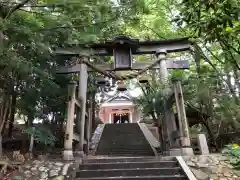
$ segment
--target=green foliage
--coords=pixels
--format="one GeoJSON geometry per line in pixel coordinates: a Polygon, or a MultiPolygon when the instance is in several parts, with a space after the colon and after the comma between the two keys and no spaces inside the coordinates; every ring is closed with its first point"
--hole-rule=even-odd
{"type": "Polygon", "coordinates": [[[233,32],[234,33],[240,30],[239,21],[239,10],[240,4],[238,0],[231,0],[209,1],[201,2],[203,1],[192,0],[194,1],[182,1],[181,7],[180,22],[186,21],[189,27],[195,29],[196,35],[201,36],[205,36],[206,40],[213,42],[221,36],[226,37],[226,36],[231,37],[233,32]]]}
{"type": "Polygon", "coordinates": [[[29,128],[24,131],[24,133],[28,134],[29,135],[33,135],[35,140],[36,141],[40,143],[46,145],[44,146],[49,146],[53,147],[55,143],[57,140],[57,139],[47,127],[48,126],[41,125],[35,128],[29,128]]]}
{"type": "Polygon", "coordinates": [[[235,169],[240,170],[240,147],[236,144],[232,144],[234,145],[227,145],[223,151],[223,154],[227,155],[230,159],[230,163],[234,166],[235,169]]]}
{"type": "MultiPolygon", "coordinates": [[[[18,8],[6,18],[7,15],[17,2],[8,1],[0,2],[1,11],[0,16],[0,101],[7,97],[11,98],[15,92],[17,96],[16,113],[23,116],[27,120],[27,124],[31,125],[33,120],[37,118],[49,121],[48,116],[52,117],[51,122],[60,125],[66,116],[67,84],[72,76],[57,75],[55,71],[60,65],[73,64],[73,60],[66,56],[57,58],[53,53],[55,49],[75,44],[86,44],[90,42],[97,42],[112,38],[117,35],[122,34],[141,39],[168,39],[180,36],[190,36],[195,44],[191,52],[193,54],[176,53],[172,56],[178,55],[190,60],[192,67],[186,71],[170,71],[172,79],[182,79],[186,105],[210,116],[206,123],[215,134],[237,131],[240,129],[240,102],[239,98],[240,80],[240,40],[239,6],[240,1],[236,0],[186,1],[148,0],[131,1],[127,0],[116,1],[108,0],[70,0],[66,1],[58,0],[43,0],[39,1],[29,1],[26,6],[18,8]]],[[[165,107],[164,103],[163,87],[153,79],[148,86],[142,85],[143,95],[135,100],[145,116],[152,116],[156,121],[162,114],[165,107]]],[[[97,90],[93,82],[96,74],[90,74],[89,79],[89,93],[93,93],[97,90]]],[[[152,56],[137,56],[136,61],[152,60],[152,56]]],[[[95,58],[93,63],[102,63],[110,60],[95,58]]],[[[151,79],[158,77],[158,73],[150,72],[151,79]]],[[[169,99],[167,106],[170,107],[173,103],[173,99],[169,99]]],[[[199,131],[206,130],[199,127],[199,131]]]]}
{"type": "Polygon", "coordinates": [[[153,39],[151,40],[158,39],[164,39],[171,38],[179,36],[179,32],[174,30],[171,21],[170,15],[167,8],[168,6],[168,1],[150,0],[145,0],[145,5],[147,12],[138,15],[137,17],[138,19],[126,24],[124,27],[125,34],[142,39],[153,39]]]}
{"type": "MultiPolygon", "coordinates": [[[[130,22],[136,19],[138,13],[142,13],[146,10],[144,1],[121,1],[117,4],[110,0],[83,0],[79,1],[73,0],[66,1],[52,0],[43,0],[41,1],[29,1],[26,5],[27,7],[22,6],[14,11],[8,18],[3,20],[4,16],[0,14],[1,39],[2,37],[0,52],[0,62],[1,92],[9,92],[8,88],[12,88],[17,95],[17,103],[16,112],[26,118],[30,125],[35,118],[49,120],[45,117],[53,116],[52,122],[58,124],[63,121],[66,114],[67,84],[70,78],[65,75],[56,75],[56,68],[61,65],[75,63],[67,57],[56,57],[52,52],[57,48],[64,47],[73,44],[85,44],[111,38],[115,35],[120,33],[120,23],[130,22]]],[[[6,1],[0,3],[0,7],[4,7],[8,11],[18,4],[6,1]]],[[[89,83],[90,90],[94,93],[93,83],[89,83]]],[[[91,75],[91,79],[94,79],[94,75],[91,75]]]]}
{"type": "Polygon", "coordinates": [[[138,97],[134,99],[134,101],[137,106],[142,112],[145,117],[150,117],[157,123],[160,118],[163,114],[163,112],[172,107],[173,103],[173,98],[168,96],[169,95],[165,95],[164,90],[164,86],[152,81],[147,84],[143,85],[141,85],[139,84],[143,93],[138,97]],[[166,101],[166,105],[165,103],[166,101]]]}

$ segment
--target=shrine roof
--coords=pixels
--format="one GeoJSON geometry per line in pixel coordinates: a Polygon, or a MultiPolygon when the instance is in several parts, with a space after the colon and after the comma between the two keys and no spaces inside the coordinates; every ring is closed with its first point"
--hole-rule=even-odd
{"type": "Polygon", "coordinates": [[[117,102],[115,101],[121,102],[123,101],[132,102],[132,97],[128,91],[124,91],[126,92],[118,92],[113,96],[109,98],[105,101],[104,100],[103,104],[106,103],[110,103],[114,101],[117,102]]]}

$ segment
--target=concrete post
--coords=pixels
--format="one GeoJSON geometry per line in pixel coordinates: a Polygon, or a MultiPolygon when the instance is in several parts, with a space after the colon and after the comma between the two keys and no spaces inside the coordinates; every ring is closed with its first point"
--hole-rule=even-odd
{"type": "Polygon", "coordinates": [[[193,150],[191,146],[189,130],[188,122],[186,117],[185,106],[184,102],[182,89],[181,82],[179,81],[175,81],[174,84],[174,91],[176,103],[177,112],[178,114],[179,126],[181,138],[182,154],[185,155],[194,155],[193,150]]]}
{"type": "Polygon", "coordinates": [[[133,113],[131,113],[133,112],[129,113],[129,123],[133,123],[133,113]]]}
{"type": "MultiPolygon", "coordinates": [[[[87,69],[87,65],[83,63],[81,63],[80,66],[79,81],[78,98],[79,99],[81,103],[81,107],[80,121],[79,125],[78,130],[80,134],[79,135],[79,141],[77,149],[77,152],[78,156],[82,157],[84,156],[84,152],[83,148],[84,144],[84,136],[85,124],[86,112],[86,108],[87,90],[87,82],[88,76],[87,69]]],[[[84,56],[83,58],[85,58],[84,56]]]]}
{"type": "Polygon", "coordinates": [[[64,149],[63,156],[64,160],[73,160],[73,152],[72,148],[73,138],[73,128],[74,120],[75,102],[75,97],[76,85],[77,84],[73,83],[69,85],[68,90],[68,102],[67,119],[66,128],[65,132],[64,149]]]}
{"type": "Polygon", "coordinates": [[[198,145],[200,149],[201,154],[204,155],[208,155],[209,154],[209,150],[207,140],[205,134],[198,134],[198,139],[197,137],[198,141],[198,145]]]}
{"type": "Polygon", "coordinates": [[[111,124],[112,122],[112,113],[109,113],[109,118],[108,123],[111,124]]]}
{"type": "Polygon", "coordinates": [[[136,118],[137,114],[137,111],[135,106],[132,111],[132,122],[135,122],[133,123],[137,122],[137,116],[136,118]]]}

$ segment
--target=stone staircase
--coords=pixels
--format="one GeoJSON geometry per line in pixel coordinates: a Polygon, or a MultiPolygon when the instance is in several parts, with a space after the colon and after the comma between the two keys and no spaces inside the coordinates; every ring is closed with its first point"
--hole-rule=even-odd
{"type": "Polygon", "coordinates": [[[179,165],[177,159],[167,160],[160,160],[160,158],[154,157],[125,157],[119,158],[115,158],[93,159],[88,159],[83,161],[83,164],[80,164],[76,172],[76,176],[75,176],[77,180],[106,180],[110,179],[119,180],[130,179],[135,180],[139,179],[164,180],[186,180],[188,179],[181,167],[179,165]]]}
{"type": "Polygon", "coordinates": [[[154,148],[152,147],[146,139],[142,131],[137,123],[129,123],[127,124],[106,124],[103,131],[95,153],[97,155],[119,156],[155,156],[154,148]]]}

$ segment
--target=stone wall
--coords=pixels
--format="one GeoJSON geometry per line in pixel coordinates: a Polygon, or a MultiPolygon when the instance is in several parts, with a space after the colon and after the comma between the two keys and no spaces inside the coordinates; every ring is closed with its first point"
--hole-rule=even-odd
{"type": "Polygon", "coordinates": [[[202,180],[210,180],[208,179],[217,180],[240,180],[240,171],[238,171],[234,170],[232,165],[230,165],[230,164],[227,157],[220,154],[213,154],[209,155],[202,155],[190,157],[189,156],[185,156],[183,157],[187,164],[195,175],[197,179],[202,180]]]}

